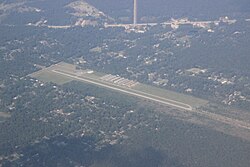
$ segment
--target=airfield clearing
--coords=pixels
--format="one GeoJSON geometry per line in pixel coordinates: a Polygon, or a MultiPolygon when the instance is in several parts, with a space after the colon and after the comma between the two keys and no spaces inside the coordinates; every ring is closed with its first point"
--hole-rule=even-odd
{"type": "Polygon", "coordinates": [[[6,119],[11,117],[11,114],[9,113],[4,112],[0,112],[0,123],[4,122],[5,120],[6,119]]]}
{"type": "Polygon", "coordinates": [[[5,118],[9,118],[11,116],[10,113],[2,112],[0,112],[0,117],[5,118]]]}
{"type": "Polygon", "coordinates": [[[62,85],[73,80],[74,79],[72,79],[68,77],[62,77],[55,73],[51,71],[47,70],[46,72],[44,71],[39,71],[38,73],[34,73],[31,75],[29,76],[34,77],[40,80],[45,81],[53,82],[58,84],[62,85]]]}
{"type": "Polygon", "coordinates": [[[100,73],[90,70],[77,70],[75,65],[64,63],[62,62],[57,64],[41,70],[37,72],[30,75],[31,76],[46,82],[53,82],[59,84],[63,84],[75,80],[96,85],[101,87],[110,89],[124,93],[154,101],[180,109],[189,110],[193,110],[193,109],[204,105],[208,103],[208,101],[174,92],[147,85],[134,81],[123,78],[117,75],[115,75],[100,73]]]}
{"type": "Polygon", "coordinates": [[[236,127],[242,128],[246,130],[250,130],[250,124],[246,122],[236,119],[224,116],[219,114],[211,113],[207,111],[202,111],[197,109],[209,103],[208,101],[191,96],[171,91],[148,85],[147,85],[123,78],[117,75],[106,74],[89,70],[78,70],[75,65],[70,64],[62,62],[43,69],[30,75],[31,76],[46,82],[53,82],[59,84],[63,84],[74,80],[79,81],[85,83],[96,85],[96,86],[112,90],[141,98],[147,99],[149,100],[181,110],[186,111],[200,115],[210,119],[236,127]]]}

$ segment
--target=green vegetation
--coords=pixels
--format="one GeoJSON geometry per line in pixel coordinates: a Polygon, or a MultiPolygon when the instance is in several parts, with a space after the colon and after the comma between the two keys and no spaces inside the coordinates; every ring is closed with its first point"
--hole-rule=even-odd
{"type": "MultiPolygon", "coordinates": [[[[240,163],[244,166],[248,166],[248,161],[249,143],[238,138],[230,137],[219,132],[182,121],[159,112],[156,112],[144,102],[132,97],[98,87],[93,85],[75,81],[69,82],[61,86],[57,86],[46,82],[42,87],[40,82],[29,78],[10,81],[9,86],[3,89],[3,94],[9,94],[12,98],[19,94],[23,98],[17,98],[14,105],[15,109],[12,116],[0,125],[1,130],[0,153],[6,157],[0,162],[4,166],[38,166],[42,163],[46,166],[63,166],[68,167],[80,165],[99,167],[105,166],[114,167],[126,167],[127,165],[143,167],[150,167],[154,166],[185,167],[191,164],[195,167],[203,166],[203,164],[208,164],[215,167],[218,163],[227,166],[235,166],[240,163]],[[190,155],[196,158],[195,164],[190,158],[190,155]],[[16,91],[16,84],[20,87],[16,91]],[[222,153],[227,152],[227,157],[222,153]],[[208,163],[203,161],[208,159],[208,163]],[[15,159],[12,155],[19,158],[15,159]]],[[[1,98],[7,106],[8,100],[7,96],[1,96],[1,98]]],[[[165,109],[175,113],[175,111],[168,108],[165,109]]]]}
{"type": "Polygon", "coordinates": [[[9,113],[4,112],[0,112],[0,123],[5,121],[6,119],[11,117],[11,114],[9,113]]]}
{"type": "Polygon", "coordinates": [[[124,90],[135,93],[140,92],[143,94],[148,94],[148,96],[154,97],[158,97],[164,99],[171,101],[172,100],[177,102],[184,103],[182,106],[185,107],[186,105],[184,104],[190,105],[194,108],[197,108],[202,106],[208,103],[208,101],[200,99],[190,96],[178,93],[147,85],[143,84],[140,84],[135,87],[131,88],[121,87],[111,82],[109,83],[104,82],[100,80],[100,77],[105,75],[105,74],[92,71],[93,72],[89,73],[87,72],[92,70],[84,70],[76,69],[76,66],[62,62],[60,63],[52,66],[37,72],[34,75],[30,75],[44,81],[58,83],[58,84],[62,84],[72,80],[77,80],[81,82],[86,82],[81,80],[81,78],[85,79],[106,85],[110,86],[114,88],[118,88],[124,90]],[[62,75],[64,74],[54,72],[54,70],[60,72],[65,73],[70,76],[62,75]],[[79,79],[75,78],[74,77],[79,77],[79,79]],[[69,77],[72,75],[73,77],[69,77]]]}
{"type": "Polygon", "coordinates": [[[0,113],[0,117],[7,118],[9,118],[11,115],[9,113],[1,112],[0,113]]]}
{"type": "Polygon", "coordinates": [[[61,85],[71,81],[73,80],[68,77],[62,76],[61,76],[50,71],[45,70],[43,71],[29,75],[32,77],[34,77],[42,81],[47,82],[53,82],[61,85]]]}
{"type": "Polygon", "coordinates": [[[193,97],[189,95],[186,95],[178,93],[164,89],[159,88],[148,85],[143,84],[139,84],[133,89],[149,93],[151,93],[158,96],[169,99],[174,100],[188,104],[196,108],[200,107],[208,103],[208,101],[206,100],[201,100],[203,99],[193,97]]]}
{"type": "MultiPolygon", "coordinates": [[[[129,32],[121,28],[105,28],[103,23],[114,23],[108,18],[104,17],[96,18],[90,15],[84,17],[73,14],[82,10],[80,5],[76,4],[79,9],[75,10],[65,7],[74,0],[59,0],[27,1],[8,0],[0,3],[0,130],[0,167],[19,166],[48,166],[73,167],[77,166],[98,167],[202,167],[225,167],[249,167],[250,159],[249,129],[249,125],[250,91],[250,59],[249,54],[250,22],[245,20],[249,15],[249,4],[248,0],[240,0],[233,3],[224,3],[236,0],[208,1],[200,1],[194,9],[192,2],[183,0],[182,5],[179,1],[147,0],[141,5],[140,16],[142,20],[161,21],[167,21],[171,18],[182,18],[188,16],[188,20],[217,20],[221,17],[219,24],[204,25],[205,28],[184,25],[175,30],[168,26],[159,25],[142,29],[143,33],[129,32]],[[65,71],[78,72],[77,76],[84,78],[88,75],[93,81],[106,74],[117,75],[143,83],[132,89],[153,93],[156,95],[190,104],[204,113],[188,112],[170,107],[91,84],[71,77],[54,73],[51,66],[60,63],[65,71]],[[73,26],[77,22],[88,23],[89,21],[97,23],[97,26],[73,26]],[[231,19],[236,19],[237,23],[229,24],[224,22],[225,16],[231,19]],[[71,28],[65,29],[58,28],[65,25],[71,28]],[[148,12],[156,17],[147,17],[148,12]],[[92,69],[96,72],[91,73],[88,69],[92,69]],[[206,116],[212,113],[214,117],[206,116]]],[[[108,0],[104,2],[99,0],[87,0],[94,6],[115,19],[118,24],[122,20],[129,22],[130,18],[123,18],[131,15],[132,3],[126,1],[108,0]]]]}

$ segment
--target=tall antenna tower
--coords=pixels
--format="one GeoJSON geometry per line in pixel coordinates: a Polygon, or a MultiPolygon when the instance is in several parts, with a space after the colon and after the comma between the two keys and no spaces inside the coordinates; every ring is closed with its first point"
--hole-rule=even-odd
{"type": "Polygon", "coordinates": [[[134,13],[133,24],[136,25],[137,23],[137,0],[134,0],[134,13]]]}

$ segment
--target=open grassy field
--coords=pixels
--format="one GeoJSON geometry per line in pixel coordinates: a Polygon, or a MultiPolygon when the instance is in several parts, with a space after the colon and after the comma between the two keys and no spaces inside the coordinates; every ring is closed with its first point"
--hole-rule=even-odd
{"type": "Polygon", "coordinates": [[[208,101],[188,95],[183,94],[172,91],[167,90],[152,86],[143,84],[138,84],[140,85],[136,85],[133,89],[140,91],[150,93],[148,94],[153,94],[161,97],[173,100],[182,102],[190,105],[194,108],[202,106],[208,103],[208,101]]]}
{"type": "Polygon", "coordinates": [[[64,84],[71,81],[76,80],[81,82],[90,83],[103,88],[112,89],[117,91],[135,96],[144,98],[169,105],[175,107],[183,109],[191,110],[198,107],[202,106],[208,103],[208,101],[197,98],[187,95],[170,91],[152,86],[139,83],[134,87],[129,88],[115,84],[111,82],[104,81],[100,79],[102,76],[106,75],[105,73],[97,72],[88,69],[84,70],[78,70],[75,65],[70,64],[62,62],[57,64],[41,70],[30,75],[32,77],[34,77],[45,82],[53,82],[59,84],[64,84]]]}
{"type": "MultiPolygon", "coordinates": [[[[202,120],[206,122],[203,124],[214,127],[214,124],[209,125],[211,121],[218,122],[223,124],[223,128],[221,129],[216,127],[220,131],[225,131],[224,124],[228,126],[235,128],[233,135],[240,136],[245,139],[249,140],[249,136],[250,124],[246,121],[242,121],[241,119],[228,117],[228,116],[210,112],[200,108],[208,104],[208,101],[188,95],[175,92],[144,84],[138,83],[134,86],[130,87],[126,87],[126,85],[120,84],[115,83],[113,79],[103,80],[102,77],[108,74],[93,71],[88,69],[82,70],[76,69],[76,66],[74,65],[61,62],[57,64],[41,70],[29,75],[36,78],[46,82],[53,82],[59,84],[64,84],[73,81],[77,81],[99,87],[103,89],[115,91],[119,93],[125,94],[139,98],[149,100],[155,102],[156,105],[160,104],[168,106],[176,109],[174,115],[178,117],[178,112],[182,113],[180,119],[183,119],[183,115],[188,114],[195,115],[199,117],[199,119],[194,119],[188,116],[188,120],[194,121],[196,123],[202,120]]],[[[232,134],[229,130],[227,133],[232,134]]],[[[116,78],[118,76],[111,76],[116,78]]]]}
{"type": "Polygon", "coordinates": [[[8,113],[4,112],[0,112],[0,117],[5,118],[9,118],[11,115],[8,113]]]}
{"type": "Polygon", "coordinates": [[[0,123],[6,121],[4,120],[11,117],[11,114],[9,113],[4,112],[0,112],[0,123]]]}
{"type": "Polygon", "coordinates": [[[31,74],[30,76],[38,79],[39,80],[46,82],[52,82],[57,84],[62,85],[73,80],[72,78],[71,80],[71,78],[59,75],[51,71],[47,70],[41,70],[43,71],[39,71],[38,73],[31,74]]]}

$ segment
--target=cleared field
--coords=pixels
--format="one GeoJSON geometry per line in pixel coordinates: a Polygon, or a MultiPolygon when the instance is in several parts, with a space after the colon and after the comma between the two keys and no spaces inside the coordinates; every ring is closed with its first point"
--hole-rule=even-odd
{"type": "Polygon", "coordinates": [[[80,77],[76,76],[73,74],[57,70],[51,70],[54,72],[60,75],[72,78],[79,81],[88,83],[107,88],[118,91],[124,93],[139,97],[147,99],[154,101],[181,109],[187,110],[191,110],[194,108],[188,104],[183,103],[178,101],[175,101],[170,99],[162,98],[162,97],[151,94],[149,94],[146,92],[139,91],[123,87],[113,84],[104,82],[100,80],[96,80],[92,78],[86,76],[84,77],[80,77]]]}
{"type": "Polygon", "coordinates": [[[208,101],[191,96],[162,89],[156,87],[143,84],[140,83],[133,87],[128,87],[121,85],[116,84],[113,80],[102,80],[101,78],[107,74],[91,71],[93,70],[82,70],[76,69],[75,65],[64,63],[59,63],[52,66],[41,70],[29,75],[46,82],[54,82],[58,84],[63,84],[74,80],[79,81],[85,83],[92,84],[99,87],[116,91],[122,93],[137,97],[146,99],[175,108],[185,114],[187,110],[190,113],[219,122],[225,124],[229,125],[233,127],[242,129],[247,131],[247,135],[250,128],[250,123],[237,119],[225,116],[219,114],[211,113],[207,111],[198,109],[199,107],[203,106],[208,103],[208,101]]]}
{"type": "Polygon", "coordinates": [[[151,86],[143,84],[138,84],[134,87],[128,88],[124,86],[118,85],[113,82],[109,81],[105,81],[100,78],[108,74],[93,71],[91,70],[80,70],[75,68],[77,66],[62,62],[45,69],[43,69],[35,73],[31,74],[31,76],[43,81],[48,82],[54,82],[58,84],[63,84],[75,80],[88,83],[93,84],[97,86],[110,89],[131,95],[147,99],[154,101],[174,107],[180,109],[188,110],[192,110],[197,107],[199,107],[207,103],[207,101],[190,96],[181,94],[151,86]]]}
{"type": "Polygon", "coordinates": [[[164,89],[163,89],[156,87],[148,85],[142,84],[137,84],[133,89],[140,91],[150,93],[148,94],[153,94],[161,97],[164,98],[170,99],[175,101],[179,101],[190,105],[194,108],[202,106],[208,103],[208,101],[202,99],[187,95],[179,93],[178,93],[164,89]]]}
{"type": "Polygon", "coordinates": [[[8,113],[4,112],[0,112],[0,117],[4,118],[8,118],[12,116],[8,113]]]}
{"type": "Polygon", "coordinates": [[[4,112],[0,112],[0,123],[5,121],[6,119],[11,117],[11,114],[4,112]]]}
{"type": "Polygon", "coordinates": [[[72,79],[68,77],[64,77],[57,74],[48,70],[43,70],[38,73],[31,74],[30,76],[38,79],[39,80],[46,82],[52,82],[62,85],[73,80],[74,79],[72,79]]]}

